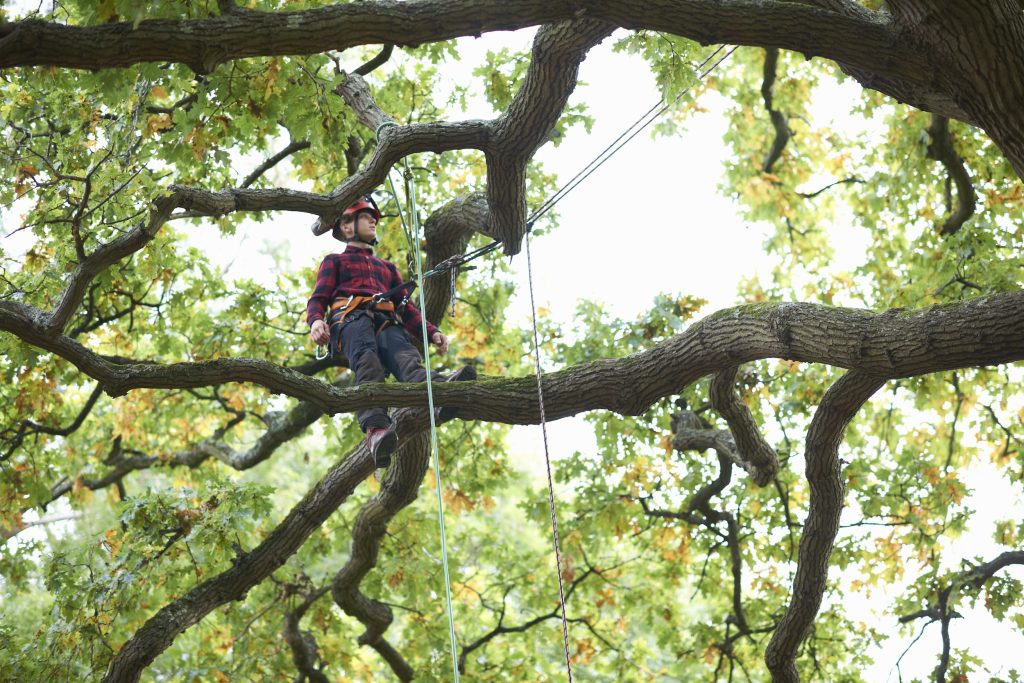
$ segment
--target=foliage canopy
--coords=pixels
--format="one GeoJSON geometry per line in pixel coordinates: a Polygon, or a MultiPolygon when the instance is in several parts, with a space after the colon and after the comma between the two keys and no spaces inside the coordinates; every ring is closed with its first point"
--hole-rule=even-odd
{"type": "MultiPolygon", "coordinates": [[[[555,462],[563,565],[554,567],[544,480],[509,455],[510,425],[540,422],[530,351],[533,333],[505,320],[515,293],[505,260],[492,257],[459,274],[456,315],[448,319],[448,282],[428,282],[426,312],[454,338],[447,364],[472,362],[483,379],[435,388],[438,402],[460,407],[460,418],[440,428],[443,479],[460,669],[473,680],[554,680],[564,675],[555,572],[565,582],[572,666],[583,680],[863,680],[880,642],[910,639],[926,623],[943,634],[931,680],[1020,680],[1012,661],[983,661],[958,643],[953,620],[979,604],[1005,629],[1024,630],[1021,518],[1024,327],[1023,204],[1024,39],[1005,50],[998,83],[983,83],[949,53],[961,37],[985,60],[1007,35],[1024,35],[1024,12],[1016,0],[974,10],[963,0],[929,16],[930,2],[644,3],[595,2],[584,12],[565,2],[334,3],[315,0],[178,0],[160,3],[70,0],[22,17],[0,7],[2,278],[0,285],[0,671],[14,680],[235,680],[431,680],[451,677],[423,386],[352,387],[345,359],[315,360],[302,315],[316,264],[279,251],[269,272],[226,277],[220,259],[195,247],[197,233],[241,241],[290,211],[328,219],[408,157],[424,218],[428,267],[498,237],[509,255],[521,250],[528,212],[553,194],[559,180],[532,159],[538,148],[586,133],[600,112],[570,100],[581,60],[600,41],[645,60],[670,106],[655,134],[678,136],[715,101],[728,121],[720,188],[749,222],[765,228],[772,272],[737,283],[734,308],[714,312],[693,292],[663,292],[639,319],[621,320],[598,302],[581,301],[571,325],[540,316],[547,415],[554,420],[584,412],[598,446],[555,462]],[[404,447],[379,483],[349,412],[372,403],[394,407],[404,447]],[[817,97],[852,79],[866,86],[845,127],[826,126],[813,114],[817,97]],[[461,63],[458,37],[505,29],[531,33],[532,45],[496,44],[480,64],[461,63]],[[845,226],[870,235],[854,269],[836,268],[834,234],[845,226]],[[698,79],[711,40],[741,46],[708,77],[698,79]],[[963,535],[991,538],[990,554],[954,556],[963,535]],[[854,604],[882,596],[874,622],[862,623],[854,604]],[[471,103],[491,106],[493,120],[462,119],[471,103]]],[[[411,247],[391,202],[383,253],[407,268],[411,247]]],[[[707,258],[691,232],[679,260],[707,258]]],[[[558,222],[554,213],[533,234],[537,247],[558,222]]]]}

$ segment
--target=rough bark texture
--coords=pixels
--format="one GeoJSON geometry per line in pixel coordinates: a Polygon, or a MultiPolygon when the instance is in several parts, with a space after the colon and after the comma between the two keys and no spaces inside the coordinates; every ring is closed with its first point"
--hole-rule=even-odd
{"type": "MultiPolygon", "coordinates": [[[[959,368],[1001,364],[1024,359],[1024,292],[1010,292],[914,311],[894,310],[879,314],[807,303],[748,304],[710,315],[684,332],[648,350],[624,358],[597,360],[545,375],[545,408],[550,420],[602,408],[629,415],[640,414],[655,401],[675,393],[701,377],[743,363],[765,358],[778,358],[831,365],[890,379],[959,368]]],[[[353,411],[366,406],[425,407],[426,397],[423,384],[371,384],[345,390],[270,363],[253,359],[229,359],[190,363],[114,363],[66,337],[48,337],[39,310],[16,302],[0,302],[0,328],[42,349],[56,353],[99,382],[110,395],[122,395],[135,388],[192,388],[232,382],[251,382],[311,403],[328,414],[353,411]]],[[[459,408],[464,419],[479,419],[514,424],[534,424],[539,421],[534,377],[436,385],[436,401],[459,408]]]]}
{"type": "Polygon", "coordinates": [[[765,654],[765,661],[775,683],[797,683],[800,679],[795,662],[798,648],[808,633],[819,608],[826,588],[830,555],[839,526],[844,490],[838,451],[846,426],[864,403],[884,384],[884,379],[853,370],[841,378],[827,391],[812,421],[806,440],[806,473],[810,489],[810,505],[799,548],[797,568],[789,606],[776,628],[765,654]]]}
{"type": "MultiPolygon", "coordinates": [[[[178,599],[159,610],[128,640],[113,659],[103,680],[108,683],[138,681],[144,668],[166,649],[181,632],[197,623],[215,608],[228,602],[244,599],[247,592],[284,564],[316,529],[330,516],[373,471],[372,457],[362,444],[342,458],[288,514],[260,545],[236,558],[232,568],[203,582],[178,599]]],[[[427,418],[424,410],[402,410],[395,414],[395,427],[401,439],[408,439],[424,428],[427,418]]]]}
{"type": "Polygon", "coordinates": [[[31,20],[0,25],[0,68],[42,64],[91,69],[122,66],[145,61],[171,61],[187,64],[199,72],[207,72],[226,60],[259,55],[316,53],[368,44],[408,45],[586,17],[625,28],[665,31],[706,43],[725,43],[781,48],[832,59],[864,85],[922,109],[966,121],[984,129],[1007,156],[1019,176],[1024,174],[1024,40],[1024,14],[1015,0],[939,2],[935,0],[902,0],[890,3],[891,13],[871,12],[837,0],[797,3],[733,0],[729,2],[654,0],[640,4],[626,0],[592,0],[583,6],[576,0],[431,0],[415,3],[381,2],[342,5],[290,13],[237,12],[214,18],[177,21],[157,20],[78,27],[31,20]]]}
{"type": "MultiPolygon", "coordinates": [[[[483,150],[488,166],[487,192],[454,202],[427,221],[428,267],[464,250],[473,230],[501,240],[508,255],[518,252],[527,221],[524,182],[527,164],[561,117],[585,53],[618,26],[669,32],[697,40],[788,49],[831,59],[862,83],[912,105],[983,127],[1020,175],[1024,175],[1024,17],[1020,1],[894,0],[878,13],[846,0],[763,1],[757,0],[590,0],[433,0],[342,4],[302,12],[266,13],[243,10],[224,0],[221,17],[80,27],[33,21],[0,24],[0,68],[46,64],[93,70],[150,61],[185,63],[198,72],[209,72],[225,61],[259,55],[308,54],[368,44],[412,44],[540,24],[526,80],[507,111],[494,121],[436,122],[382,128],[379,143],[360,171],[352,157],[349,177],[333,192],[321,195],[282,189],[235,189],[216,191],[173,185],[154,202],[143,224],[87,255],[78,239],[78,262],[52,312],[14,300],[0,302],[0,329],[71,362],[113,396],[141,388],[192,388],[247,381],[300,400],[287,418],[273,416],[264,438],[245,454],[230,450],[215,438],[174,456],[187,466],[213,456],[241,469],[259,461],[320,416],[377,405],[411,408],[396,411],[397,430],[407,445],[379,495],[359,513],[352,556],[334,583],[335,599],[368,627],[364,637],[405,681],[413,670],[381,635],[392,617],[384,606],[359,593],[359,582],[373,566],[386,522],[414,497],[423,475],[424,386],[370,385],[348,390],[261,360],[241,359],[169,364],[99,356],[65,332],[98,273],[143,248],[177,208],[192,216],[216,216],[238,211],[300,210],[328,218],[383,181],[391,166],[416,151],[483,150]]],[[[689,446],[718,448],[721,475],[688,503],[683,514],[698,523],[727,525],[733,575],[734,618],[744,634],[752,633],[742,612],[739,546],[735,519],[709,505],[730,481],[731,462],[747,469],[758,483],[770,482],[779,465],[733,387],[736,365],[767,357],[830,364],[853,370],[827,393],[807,437],[807,470],[812,502],[800,548],[793,596],[764,657],[776,681],[796,681],[795,655],[820,606],[842,501],[837,450],[845,425],[885,379],[1024,360],[1024,291],[916,311],[871,312],[797,303],[742,306],[710,316],[676,337],[628,358],[599,360],[545,375],[545,409],[550,420],[600,408],[633,415],[706,375],[718,373],[711,386],[712,401],[733,432],[689,434],[689,446]]],[[[220,605],[238,599],[281,566],[371,472],[369,456],[361,446],[333,467],[257,548],[153,615],[112,660],[106,681],[133,681],[183,631],[220,605]]],[[[437,403],[459,407],[461,417],[520,424],[538,423],[535,379],[496,379],[434,388],[437,403]]],[[[338,90],[363,123],[374,130],[391,118],[377,106],[365,82],[353,73],[338,90]]],[[[316,677],[315,647],[303,640],[297,611],[284,626],[303,675],[316,677]]],[[[427,317],[437,322],[448,301],[448,283],[443,276],[426,283],[427,317]]],[[[107,485],[152,462],[144,455],[110,461],[111,471],[94,485],[107,485]]],[[[763,95],[779,131],[783,116],[773,110],[767,64],[763,95]]],[[[1004,564],[1021,562],[1019,554],[993,562],[988,577],[1004,564]]],[[[940,611],[946,636],[950,616],[944,602],[940,611]]],[[[65,481],[54,488],[54,498],[68,489],[65,481]]]]}
{"type": "Polygon", "coordinates": [[[773,479],[779,468],[778,456],[762,435],[749,409],[735,390],[735,381],[739,367],[733,367],[715,374],[712,378],[709,388],[710,399],[714,408],[727,422],[736,444],[737,464],[752,474],[753,481],[762,487],[773,479]]]}
{"type": "Polygon", "coordinates": [[[367,597],[359,589],[360,582],[376,565],[381,540],[391,519],[401,510],[415,500],[430,461],[431,448],[429,432],[422,432],[402,446],[398,452],[395,463],[385,475],[380,492],[361,509],[354,523],[352,552],[349,560],[336,575],[332,585],[332,595],[339,606],[349,615],[358,618],[366,629],[357,642],[372,647],[380,653],[400,680],[407,681],[412,680],[413,670],[400,654],[387,644],[383,635],[393,619],[392,609],[385,604],[367,597]]]}

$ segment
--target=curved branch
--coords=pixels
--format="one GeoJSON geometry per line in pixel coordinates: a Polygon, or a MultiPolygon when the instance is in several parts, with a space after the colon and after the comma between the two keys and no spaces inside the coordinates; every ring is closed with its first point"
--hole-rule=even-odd
{"type": "MultiPolygon", "coordinates": [[[[678,450],[703,450],[710,447],[715,449],[719,465],[719,474],[717,478],[697,491],[684,506],[682,512],[674,512],[650,508],[646,498],[640,498],[641,507],[648,516],[679,519],[691,524],[704,526],[721,537],[729,550],[730,567],[733,578],[731,623],[735,623],[739,630],[736,638],[752,633],[746,618],[742,600],[742,560],[739,535],[739,526],[734,515],[729,512],[713,509],[710,504],[713,498],[720,495],[731,482],[732,464],[737,458],[735,444],[728,433],[704,426],[694,413],[686,411],[672,416],[673,437],[671,445],[678,450]],[[723,521],[726,525],[726,531],[723,535],[715,526],[723,521]]],[[[735,641],[727,636],[727,642],[735,641]]]]}
{"type": "Polygon", "coordinates": [[[292,154],[299,151],[309,148],[311,143],[307,140],[301,140],[297,141],[291,141],[284,149],[270,157],[262,163],[247,176],[242,182],[241,187],[246,188],[252,185],[259,177],[292,154]]]}
{"type": "Polygon", "coordinates": [[[391,43],[383,46],[382,50],[376,56],[359,67],[353,72],[359,75],[363,76],[367,75],[377,68],[381,66],[389,60],[392,54],[394,47],[391,43]]]}
{"type": "Polygon", "coordinates": [[[749,472],[757,485],[763,486],[772,481],[779,469],[778,455],[763,437],[749,409],[735,390],[735,381],[738,370],[738,365],[713,375],[709,388],[710,399],[713,407],[727,422],[736,444],[736,452],[739,459],[739,465],[749,472]]]}
{"type": "MultiPolygon", "coordinates": [[[[561,615],[561,608],[557,606],[549,612],[535,617],[515,626],[503,626],[504,614],[503,610],[498,625],[488,632],[463,648],[458,657],[458,666],[460,674],[465,674],[466,658],[474,651],[482,647],[500,635],[511,633],[522,633],[549,619],[559,619],[561,615]]],[[[578,586],[591,575],[600,574],[597,569],[588,566],[587,570],[579,575],[567,586],[565,594],[565,602],[567,603],[578,586]]],[[[566,619],[573,623],[587,620],[576,618],[566,619]]]]}
{"type": "Polygon", "coordinates": [[[147,222],[137,227],[126,234],[98,248],[79,263],[68,279],[68,283],[52,313],[46,315],[41,327],[47,335],[55,335],[62,332],[84,298],[89,284],[95,276],[116,262],[140,250],[151,240],[166,221],[175,207],[173,197],[164,196],[153,201],[153,205],[147,222]]]}
{"type": "Polygon", "coordinates": [[[377,563],[380,541],[386,531],[386,526],[396,514],[415,500],[430,461],[430,441],[425,431],[411,441],[403,444],[395,463],[387,472],[380,491],[360,510],[353,527],[351,556],[335,577],[331,588],[334,599],[346,614],[356,617],[367,628],[358,640],[359,644],[371,646],[382,654],[398,678],[403,681],[412,681],[414,670],[398,653],[386,648],[383,634],[394,619],[391,610],[386,604],[366,597],[359,589],[360,582],[377,563]]]}
{"type": "Polygon", "coordinates": [[[826,393],[813,417],[806,440],[806,469],[810,492],[810,504],[798,553],[798,563],[790,602],[765,651],[765,661],[775,683],[798,683],[799,675],[795,663],[798,648],[809,633],[826,588],[829,559],[838,529],[843,500],[844,489],[838,452],[846,426],[862,406],[886,381],[882,378],[854,370],[841,377],[826,393]]]}
{"type": "Polygon", "coordinates": [[[971,179],[963,160],[953,147],[948,118],[933,113],[928,131],[931,140],[927,149],[927,156],[942,163],[946,170],[950,179],[956,184],[957,196],[955,208],[949,206],[951,198],[947,197],[947,209],[950,213],[939,229],[941,235],[950,235],[956,233],[975,212],[977,198],[971,179]]]}
{"type": "Polygon", "coordinates": [[[66,427],[52,427],[40,424],[28,419],[23,420],[19,426],[16,433],[11,439],[9,448],[0,458],[0,462],[7,460],[22,443],[27,436],[33,433],[46,434],[56,436],[67,436],[78,430],[91,412],[102,392],[102,385],[97,385],[71,424],[66,427]]]}
{"type": "Polygon", "coordinates": [[[791,136],[785,115],[781,112],[773,108],[773,95],[772,90],[776,77],[779,50],[775,48],[767,48],[765,52],[761,90],[763,101],[775,131],[775,137],[771,146],[762,163],[762,172],[770,173],[774,165],[780,157],[791,136]]]}
{"type": "MultiPolygon", "coordinates": [[[[241,471],[255,466],[266,460],[282,445],[299,435],[322,416],[323,412],[307,402],[300,402],[286,414],[281,412],[268,413],[263,419],[268,428],[249,449],[240,452],[227,445],[222,439],[227,432],[241,421],[244,415],[235,418],[219,429],[210,437],[192,447],[174,452],[167,456],[146,454],[135,450],[123,449],[120,438],[115,439],[112,449],[103,462],[112,468],[98,478],[87,478],[83,473],[74,478],[65,477],[51,488],[49,500],[39,504],[44,509],[51,503],[79,486],[92,490],[98,490],[115,484],[119,485],[128,474],[155,466],[196,468],[212,456],[232,468],[241,471]]],[[[335,385],[350,384],[350,375],[335,385]]]]}
{"type": "Polygon", "coordinates": [[[924,617],[930,618],[930,622],[939,621],[941,625],[942,648],[939,664],[936,670],[936,682],[944,683],[949,662],[951,647],[949,624],[953,618],[962,618],[960,614],[951,608],[950,600],[954,591],[961,587],[973,590],[979,590],[1001,569],[1015,565],[1024,565],[1024,551],[1005,551],[993,560],[978,565],[953,576],[945,587],[939,591],[937,603],[928,607],[900,617],[899,623],[908,623],[924,617]]]}
{"type": "Polygon", "coordinates": [[[293,610],[286,611],[283,629],[283,636],[292,652],[292,660],[301,675],[313,683],[329,683],[329,680],[317,665],[320,658],[316,641],[310,632],[300,630],[300,621],[313,603],[328,592],[328,588],[324,587],[316,590],[309,590],[305,595],[302,602],[293,610]]]}
{"type": "MultiPolygon", "coordinates": [[[[577,82],[578,68],[588,50],[609,35],[614,27],[608,23],[589,20],[580,20],[541,27],[534,40],[530,65],[521,87],[505,112],[492,122],[464,122],[460,124],[421,124],[381,127],[393,121],[374,101],[365,81],[356,74],[349,75],[336,90],[353,110],[360,122],[379,134],[380,144],[369,164],[389,168],[397,159],[389,151],[400,141],[422,126],[449,126],[470,127],[478,136],[474,143],[459,148],[471,147],[485,152],[488,173],[487,194],[490,217],[488,223],[493,236],[504,244],[505,254],[518,254],[526,223],[525,179],[526,167],[535,152],[548,138],[577,82]],[[377,160],[386,156],[390,163],[377,160]]],[[[312,230],[318,234],[325,232],[329,221],[323,220],[312,230]]]]}
{"type": "Polygon", "coordinates": [[[1019,123],[1013,113],[1019,107],[1021,92],[1014,75],[1024,69],[1024,21],[1017,2],[964,3],[923,9],[916,3],[898,3],[888,12],[854,11],[844,0],[819,0],[809,3],[750,0],[651,0],[640,4],[627,0],[591,0],[582,6],[577,0],[478,0],[470,4],[454,0],[427,0],[412,4],[383,0],[372,3],[349,3],[296,12],[239,12],[195,20],[145,20],[136,25],[127,22],[81,27],[31,19],[0,25],[0,67],[42,65],[97,69],[151,61],[183,63],[202,74],[229,60],[257,56],[322,53],[367,44],[419,44],[587,17],[628,29],[668,32],[700,42],[781,48],[831,59],[863,85],[920,108],[982,126],[1004,152],[1018,174],[1024,174],[1024,141],[1018,135],[1019,123]],[[979,92],[965,97],[964,82],[979,92]],[[988,74],[984,84],[976,78],[978,73],[988,74]],[[1003,93],[994,93],[991,84],[998,84],[1003,93]]]}

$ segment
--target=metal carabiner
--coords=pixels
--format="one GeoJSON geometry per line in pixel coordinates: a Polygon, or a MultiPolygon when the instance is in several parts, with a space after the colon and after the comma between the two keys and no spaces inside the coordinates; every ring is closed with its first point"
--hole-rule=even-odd
{"type": "Polygon", "coordinates": [[[315,356],[316,360],[322,360],[328,358],[329,354],[329,346],[319,345],[319,343],[316,347],[315,356]],[[324,350],[323,351],[321,356],[321,349],[324,350]]]}

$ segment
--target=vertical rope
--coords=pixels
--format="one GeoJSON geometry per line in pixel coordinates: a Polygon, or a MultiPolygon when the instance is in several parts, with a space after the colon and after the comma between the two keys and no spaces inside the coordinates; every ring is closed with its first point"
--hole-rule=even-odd
{"type": "Polygon", "coordinates": [[[442,490],[432,387],[429,346],[424,291],[422,276],[422,256],[420,248],[420,228],[417,215],[414,186],[411,177],[411,171],[406,161],[406,191],[410,206],[410,219],[413,229],[417,273],[420,279],[419,296],[422,335],[423,339],[429,414],[431,433],[431,444],[435,477],[435,483],[444,581],[453,672],[453,680],[458,683],[459,679],[456,638],[455,634],[448,561],[446,549],[446,538],[443,509],[442,490]]]}
{"type": "Polygon", "coordinates": [[[561,555],[555,507],[552,471],[546,429],[546,420],[543,397],[541,360],[540,362],[538,331],[532,274],[532,266],[530,250],[530,237],[532,225],[528,225],[525,237],[532,322],[538,398],[547,476],[553,542],[555,553],[565,660],[568,674],[569,683],[573,681],[565,603],[565,599],[562,575],[561,555]]]}
{"type": "MultiPolygon", "coordinates": [[[[424,347],[424,364],[425,368],[428,400],[428,412],[430,423],[432,455],[435,475],[435,488],[437,495],[437,505],[446,605],[449,629],[450,646],[453,669],[453,681],[459,682],[457,651],[446,544],[446,537],[443,510],[443,503],[431,374],[429,344],[423,282],[422,256],[420,248],[420,229],[415,200],[415,190],[412,181],[412,175],[407,160],[403,160],[405,168],[406,192],[410,213],[409,222],[412,227],[417,275],[419,280],[419,302],[421,314],[421,331],[424,347]]],[[[399,209],[399,215],[404,229],[409,233],[394,184],[389,170],[388,179],[392,194],[399,209]]],[[[396,125],[393,121],[386,121],[377,127],[376,134],[378,141],[383,128],[396,125]]]]}

